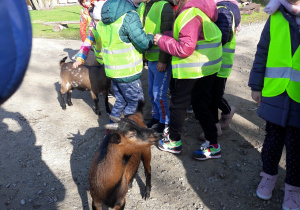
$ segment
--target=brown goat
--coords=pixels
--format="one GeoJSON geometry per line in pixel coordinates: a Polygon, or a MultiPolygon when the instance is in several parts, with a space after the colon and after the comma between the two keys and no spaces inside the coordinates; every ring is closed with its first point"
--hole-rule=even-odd
{"type": "Polygon", "coordinates": [[[60,61],[61,70],[60,75],[62,81],[61,83],[61,87],[60,91],[62,107],[65,111],[66,105],[64,97],[64,94],[67,93],[67,104],[72,107],[71,97],[71,93],[73,89],[77,89],[82,91],[89,90],[94,101],[95,105],[95,113],[99,116],[101,113],[98,106],[99,99],[97,94],[102,93],[105,101],[106,112],[110,114],[110,109],[108,103],[108,92],[110,88],[111,82],[109,78],[105,75],[104,65],[98,66],[90,66],[80,65],[77,69],[73,68],[73,62],[65,63],[66,57],[60,61]]]}
{"type": "MultiPolygon", "coordinates": [[[[142,114],[139,110],[137,113],[126,118],[119,118],[111,117],[112,120],[117,123],[105,125],[106,128],[111,130],[102,141],[93,160],[90,171],[90,192],[93,200],[92,207],[94,209],[101,210],[103,205],[117,209],[124,209],[125,205],[126,195],[139,166],[141,159],[145,168],[146,184],[143,198],[147,199],[150,197],[151,183],[151,168],[150,164],[151,158],[151,147],[159,138],[159,134],[152,129],[148,129],[143,122],[142,114]]],[[[140,101],[138,108],[140,110],[141,105],[140,101]]]]}

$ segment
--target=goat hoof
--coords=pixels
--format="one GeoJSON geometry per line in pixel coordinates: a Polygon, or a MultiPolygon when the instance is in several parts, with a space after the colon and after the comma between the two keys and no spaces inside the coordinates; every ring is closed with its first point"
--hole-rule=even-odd
{"type": "Polygon", "coordinates": [[[150,191],[146,191],[144,194],[143,198],[146,200],[148,200],[150,197],[150,191]]]}
{"type": "Polygon", "coordinates": [[[101,112],[99,110],[95,110],[95,114],[97,115],[101,115],[101,112]]]}
{"type": "Polygon", "coordinates": [[[73,106],[72,102],[68,102],[68,106],[73,106]]]}
{"type": "Polygon", "coordinates": [[[66,105],[62,105],[62,109],[65,110],[66,110],[66,105]]]}

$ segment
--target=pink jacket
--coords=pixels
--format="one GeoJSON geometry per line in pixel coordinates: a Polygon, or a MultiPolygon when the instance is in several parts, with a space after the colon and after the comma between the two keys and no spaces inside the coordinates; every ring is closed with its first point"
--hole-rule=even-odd
{"type": "MultiPolygon", "coordinates": [[[[204,40],[203,32],[202,19],[197,17],[195,17],[188,23],[184,26],[180,32],[179,37],[179,41],[176,41],[173,37],[173,32],[169,31],[164,33],[164,34],[159,40],[158,45],[161,50],[170,54],[174,56],[183,58],[187,57],[191,55],[195,49],[198,40],[204,40]]],[[[183,7],[180,13],[185,10],[189,8],[194,7],[199,8],[203,12],[214,22],[218,19],[218,13],[216,5],[214,0],[189,0],[183,7]]]]}

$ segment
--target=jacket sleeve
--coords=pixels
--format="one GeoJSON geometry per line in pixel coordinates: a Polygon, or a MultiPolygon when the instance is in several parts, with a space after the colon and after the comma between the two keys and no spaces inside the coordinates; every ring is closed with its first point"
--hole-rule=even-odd
{"type": "Polygon", "coordinates": [[[153,40],[154,36],[151,34],[146,34],[144,30],[138,14],[135,12],[130,12],[128,13],[127,13],[124,19],[124,24],[123,22],[124,27],[122,27],[124,31],[124,34],[128,37],[130,41],[139,52],[144,52],[150,48],[151,48],[153,44],[153,40]]]}
{"type": "MultiPolygon", "coordinates": [[[[161,27],[160,29],[162,34],[166,32],[167,31],[171,31],[173,26],[174,20],[174,11],[172,6],[170,6],[172,5],[168,3],[164,5],[161,15],[161,27]]],[[[159,62],[166,63],[168,63],[171,59],[171,55],[163,51],[160,51],[159,58],[159,62]]]]}
{"type": "Polygon", "coordinates": [[[92,30],[89,30],[89,33],[86,39],[83,43],[80,49],[77,54],[76,60],[78,61],[82,61],[80,62],[85,63],[86,58],[91,48],[95,41],[94,34],[93,35],[92,30]]]}
{"type": "Polygon", "coordinates": [[[270,18],[269,18],[266,23],[261,35],[260,40],[257,46],[257,50],[255,56],[254,62],[250,74],[248,86],[250,86],[251,90],[260,91],[263,89],[264,80],[268,55],[269,46],[270,42],[270,18]]]}
{"type": "Polygon", "coordinates": [[[202,19],[200,18],[195,17],[184,26],[181,30],[179,34],[178,41],[175,39],[171,37],[164,35],[161,37],[158,43],[159,48],[163,51],[177,57],[184,58],[188,57],[189,56],[193,53],[195,49],[201,33],[202,33],[202,19]]]}
{"type": "Polygon", "coordinates": [[[233,18],[231,13],[229,9],[223,8],[219,8],[218,11],[218,18],[216,22],[215,22],[218,27],[222,33],[222,45],[225,45],[226,43],[231,41],[233,36],[232,26],[233,18]]]}
{"type": "Polygon", "coordinates": [[[84,13],[84,10],[81,11],[80,20],[80,34],[82,41],[83,42],[84,42],[87,36],[86,34],[87,24],[87,20],[84,13]]]}

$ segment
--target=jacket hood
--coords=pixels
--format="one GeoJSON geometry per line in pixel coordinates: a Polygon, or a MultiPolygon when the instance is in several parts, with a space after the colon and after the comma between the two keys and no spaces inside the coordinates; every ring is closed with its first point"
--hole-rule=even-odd
{"type": "Polygon", "coordinates": [[[110,24],[114,22],[120,17],[126,13],[132,11],[136,11],[136,8],[130,3],[126,0],[107,0],[104,4],[102,8],[101,17],[102,15],[102,22],[105,24],[110,24]]]}
{"type": "Polygon", "coordinates": [[[218,13],[215,1],[213,0],[189,0],[183,7],[180,13],[183,11],[192,7],[194,7],[198,8],[203,12],[214,22],[216,21],[218,17],[218,13]]]}

